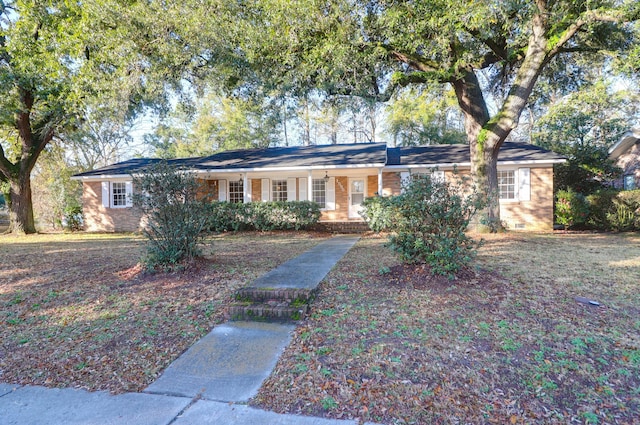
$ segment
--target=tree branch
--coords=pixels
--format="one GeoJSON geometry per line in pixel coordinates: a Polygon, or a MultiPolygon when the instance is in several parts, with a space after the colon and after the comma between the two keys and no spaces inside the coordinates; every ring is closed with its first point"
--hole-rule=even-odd
{"type": "Polygon", "coordinates": [[[15,164],[11,163],[6,157],[4,150],[0,143],[0,172],[5,179],[9,179],[13,173],[15,168],[15,164]]]}
{"type": "Polygon", "coordinates": [[[441,69],[438,64],[427,61],[417,55],[401,52],[389,45],[382,45],[387,51],[390,56],[400,62],[404,63],[409,66],[419,71],[426,72],[434,72],[441,69]]]}
{"type": "MultiPolygon", "coordinates": [[[[587,11],[563,32],[556,41],[548,46],[547,56],[550,58],[569,50],[563,50],[564,45],[572,38],[573,38],[580,29],[587,25],[597,22],[602,22],[619,23],[637,19],[637,17],[633,17],[639,13],[634,11],[630,16],[625,15],[622,11],[610,11],[609,13],[599,10],[590,10],[587,11]]],[[[576,51],[588,51],[585,49],[581,50],[575,47],[576,51]]]]}

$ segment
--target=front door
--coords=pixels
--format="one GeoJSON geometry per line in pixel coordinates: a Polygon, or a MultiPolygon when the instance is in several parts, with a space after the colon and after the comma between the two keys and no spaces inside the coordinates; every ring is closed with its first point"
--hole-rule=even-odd
{"type": "Polygon", "coordinates": [[[359,212],[361,211],[362,204],[364,200],[365,194],[365,179],[361,178],[349,178],[349,218],[360,218],[359,212]]]}

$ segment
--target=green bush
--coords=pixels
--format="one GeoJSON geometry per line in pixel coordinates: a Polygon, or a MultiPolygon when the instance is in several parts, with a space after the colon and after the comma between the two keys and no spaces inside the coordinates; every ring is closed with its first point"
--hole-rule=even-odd
{"type": "Polygon", "coordinates": [[[634,190],[630,191],[623,191],[618,193],[617,197],[613,200],[614,208],[607,216],[611,229],[617,231],[631,231],[640,230],[640,190],[634,190]]]}
{"type": "Polygon", "coordinates": [[[199,184],[193,175],[188,172],[169,166],[165,161],[149,167],[141,174],[133,177],[134,191],[133,202],[145,215],[146,222],[143,232],[147,239],[146,256],[143,261],[147,269],[152,270],[159,268],[166,270],[185,267],[192,260],[200,254],[198,244],[203,241],[208,222],[209,205],[207,201],[198,199],[199,184]]]}
{"type": "Polygon", "coordinates": [[[210,230],[215,232],[234,231],[244,230],[248,229],[247,221],[246,217],[248,216],[247,209],[247,204],[239,203],[221,202],[215,201],[210,205],[208,216],[208,226],[210,230]]]}
{"type": "Polygon", "coordinates": [[[254,230],[263,231],[301,229],[307,229],[318,223],[320,216],[320,210],[317,203],[309,201],[291,201],[289,202],[259,202],[243,204],[244,203],[213,202],[210,209],[209,224],[210,229],[218,232],[225,231],[254,230]]]}
{"type": "Polygon", "coordinates": [[[389,204],[385,206],[387,217],[393,217],[393,222],[388,222],[390,229],[394,232],[390,237],[390,247],[400,254],[402,260],[408,263],[425,263],[429,265],[433,274],[443,275],[453,279],[457,272],[469,264],[475,256],[480,243],[472,239],[465,233],[472,217],[483,206],[482,198],[475,189],[464,190],[461,180],[455,184],[432,179],[430,175],[412,176],[402,194],[391,198],[389,204]]]}
{"type": "Polygon", "coordinates": [[[589,215],[589,205],[584,195],[580,194],[570,189],[568,190],[559,190],[556,195],[557,199],[555,207],[556,219],[558,223],[563,225],[566,228],[572,228],[586,223],[589,215]]]}
{"type": "Polygon", "coordinates": [[[360,214],[367,223],[370,229],[376,232],[388,231],[392,230],[394,223],[398,220],[395,216],[396,212],[392,207],[393,203],[393,199],[389,197],[384,197],[376,196],[372,197],[366,198],[362,204],[362,209],[360,214]]]}
{"type": "Polygon", "coordinates": [[[608,230],[612,228],[609,220],[609,216],[615,209],[614,201],[619,192],[618,190],[612,189],[603,189],[587,196],[586,198],[589,208],[589,214],[587,220],[587,224],[589,228],[600,230],[608,230]]]}
{"type": "Polygon", "coordinates": [[[83,223],[83,213],[81,205],[69,205],[64,208],[62,224],[65,230],[74,231],[78,231],[82,229],[83,223]]]}

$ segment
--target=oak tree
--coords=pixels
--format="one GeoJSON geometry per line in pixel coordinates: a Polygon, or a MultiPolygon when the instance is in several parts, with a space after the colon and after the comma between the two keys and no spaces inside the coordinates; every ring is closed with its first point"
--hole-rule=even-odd
{"type": "Polygon", "coordinates": [[[415,1],[359,0],[298,1],[261,0],[244,13],[244,39],[241,44],[246,58],[257,69],[263,69],[265,77],[291,87],[318,87],[326,92],[365,96],[386,100],[396,88],[415,84],[440,83],[449,85],[454,89],[458,105],[465,119],[465,130],[472,162],[471,171],[476,183],[489,202],[484,214],[484,222],[491,230],[500,227],[500,213],[498,199],[497,162],[501,146],[515,128],[537,81],[547,66],[559,58],[569,55],[589,55],[594,64],[632,50],[638,39],[638,28],[634,24],[640,16],[640,4],[634,0],[615,1],[533,0],[482,1],[452,0],[415,1]]]}

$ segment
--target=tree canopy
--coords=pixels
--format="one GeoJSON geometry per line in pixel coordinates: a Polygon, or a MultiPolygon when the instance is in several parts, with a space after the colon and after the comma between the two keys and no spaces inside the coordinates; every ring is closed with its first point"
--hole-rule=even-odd
{"type": "MultiPolygon", "coordinates": [[[[559,64],[561,58],[588,55],[594,64],[635,52],[639,28],[632,24],[639,18],[640,6],[636,1],[572,1],[522,0],[475,2],[463,0],[438,0],[430,2],[333,0],[320,3],[310,0],[291,2],[279,0],[260,0],[242,12],[243,30],[239,43],[245,58],[262,77],[293,92],[304,92],[313,86],[331,94],[346,94],[388,99],[396,88],[416,84],[441,83],[450,85],[455,91],[457,103],[465,118],[465,129],[472,159],[472,174],[489,201],[485,219],[490,226],[499,226],[499,209],[497,199],[497,160],[501,146],[518,122],[539,77],[550,64],[559,64]]],[[[569,73],[570,69],[556,66],[556,73],[569,73]]]]}
{"type": "MultiPolygon", "coordinates": [[[[161,32],[150,33],[148,26],[151,13],[148,7],[137,3],[127,5],[107,0],[91,0],[80,2],[15,0],[0,3],[0,178],[10,209],[11,230],[16,232],[35,233],[30,181],[31,173],[41,153],[50,142],[65,132],[69,133],[77,129],[90,106],[97,105],[101,108],[122,108],[131,114],[149,104],[162,104],[162,96],[168,84],[176,81],[170,65],[165,60],[166,47],[174,44],[154,42],[171,36],[161,32]],[[163,61],[162,76],[153,74],[153,65],[160,57],[163,61]]],[[[158,25],[151,25],[157,31],[164,29],[158,25]]],[[[178,60],[179,56],[172,53],[171,60],[178,60]]]]}

